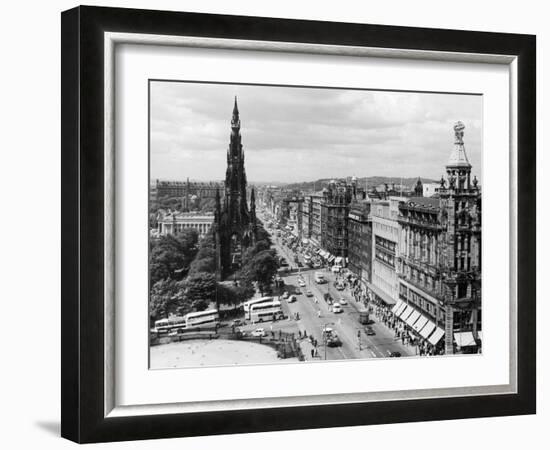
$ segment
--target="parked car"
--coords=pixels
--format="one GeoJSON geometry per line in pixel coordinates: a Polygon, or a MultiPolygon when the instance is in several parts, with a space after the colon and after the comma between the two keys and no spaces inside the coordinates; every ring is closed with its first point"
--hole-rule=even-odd
{"type": "Polygon", "coordinates": [[[231,322],[231,326],[241,326],[245,324],[245,321],[242,319],[237,318],[239,319],[235,319],[231,322]]]}
{"type": "Polygon", "coordinates": [[[390,352],[389,356],[392,357],[400,357],[402,356],[400,352],[396,351],[392,352],[390,352]]]}
{"type": "Polygon", "coordinates": [[[264,328],[257,328],[251,332],[251,336],[258,337],[264,337],[266,336],[266,332],[265,332],[264,328]]]}
{"type": "Polygon", "coordinates": [[[332,312],[335,313],[342,313],[343,311],[343,309],[340,304],[336,302],[332,306],[332,312]]]}
{"type": "Polygon", "coordinates": [[[332,265],[331,271],[334,273],[339,273],[342,268],[338,265],[334,265],[333,267],[332,265]]]}
{"type": "Polygon", "coordinates": [[[305,295],[308,297],[313,297],[313,294],[311,290],[307,290],[305,295]]]}
{"type": "Polygon", "coordinates": [[[296,295],[290,295],[288,299],[287,300],[288,303],[292,303],[297,301],[297,299],[296,295]]]}
{"type": "Polygon", "coordinates": [[[299,279],[298,281],[298,285],[301,287],[305,287],[306,285],[305,281],[303,279],[299,279]]]}
{"type": "Polygon", "coordinates": [[[342,305],[347,305],[348,303],[346,299],[342,297],[339,302],[342,305]]]}
{"type": "Polygon", "coordinates": [[[283,295],[282,296],[283,299],[287,299],[289,296],[289,295],[288,291],[284,291],[283,295]]]}
{"type": "Polygon", "coordinates": [[[374,330],[371,326],[367,326],[365,329],[365,333],[369,336],[375,335],[376,334],[374,330]]]}
{"type": "Polygon", "coordinates": [[[340,291],[344,290],[344,285],[341,283],[337,283],[335,282],[334,284],[336,289],[340,291]]]}

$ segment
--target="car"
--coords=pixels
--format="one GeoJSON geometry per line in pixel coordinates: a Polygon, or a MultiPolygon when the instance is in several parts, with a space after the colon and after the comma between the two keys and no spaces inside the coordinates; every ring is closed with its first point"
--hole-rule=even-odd
{"type": "Polygon", "coordinates": [[[254,330],[249,334],[254,337],[264,337],[266,336],[266,332],[265,332],[264,328],[258,328],[254,330]]]}
{"type": "Polygon", "coordinates": [[[371,326],[367,326],[365,329],[365,333],[369,336],[375,335],[376,334],[374,330],[371,326]]]}
{"type": "Polygon", "coordinates": [[[335,266],[332,266],[331,271],[334,273],[339,273],[341,269],[341,266],[337,265],[333,265],[335,266]]]}
{"type": "Polygon", "coordinates": [[[313,294],[311,290],[307,290],[305,295],[308,297],[313,297],[313,294]]]}
{"type": "Polygon", "coordinates": [[[288,299],[287,300],[288,303],[292,303],[297,301],[297,297],[294,295],[290,295],[288,299]]]}
{"type": "Polygon", "coordinates": [[[303,268],[304,266],[304,265],[300,260],[299,262],[298,260],[297,265],[299,268],[303,268]]]}
{"type": "Polygon", "coordinates": [[[235,319],[231,322],[231,326],[241,326],[245,324],[245,321],[242,319],[235,319]]]}
{"type": "Polygon", "coordinates": [[[342,283],[334,283],[336,289],[340,291],[344,290],[344,287],[342,283]]]}
{"type": "Polygon", "coordinates": [[[339,303],[335,302],[332,306],[332,312],[335,313],[342,313],[343,311],[343,309],[339,303]]]}
{"type": "Polygon", "coordinates": [[[347,305],[348,303],[346,299],[342,297],[339,302],[342,305],[347,305]]]}
{"type": "Polygon", "coordinates": [[[284,291],[283,295],[282,296],[283,299],[287,299],[289,296],[289,295],[288,291],[284,291]]]}
{"type": "Polygon", "coordinates": [[[392,351],[394,352],[390,352],[389,356],[392,357],[400,357],[402,356],[400,352],[396,351],[392,351]]]}
{"type": "Polygon", "coordinates": [[[305,281],[303,279],[299,279],[298,281],[298,285],[301,287],[305,287],[306,285],[305,281]]]}

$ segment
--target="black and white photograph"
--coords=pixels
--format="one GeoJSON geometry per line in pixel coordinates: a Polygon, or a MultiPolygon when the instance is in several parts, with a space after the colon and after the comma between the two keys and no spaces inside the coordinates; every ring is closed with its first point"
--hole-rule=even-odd
{"type": "Polygon", "coordinates": [[[482,95],[312,87],[210,83],[180,80],[149,80],[149,369],[268,364],[307,363],[378,358],[421,358],[459,355],[471,357],[482,355],[481,236],[483,101],[482,95]]]}

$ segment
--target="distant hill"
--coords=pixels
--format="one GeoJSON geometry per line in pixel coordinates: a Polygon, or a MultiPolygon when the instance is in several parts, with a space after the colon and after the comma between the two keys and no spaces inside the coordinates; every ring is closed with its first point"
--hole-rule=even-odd
{"type": "MultiPolygon", "coordinates": [[[[363,187],[367,186],[368,189],[378,186],[385,183],[389,184],[394,183],[398,186],[401,182],[405,186],[412,187],[417,181],[419,177],[402,178],[396,177],[372,176],[370,177],[365,177],[357,178],[358,186],[363,187]]],[[[328,185],[331,179],[320,179],[315,181],[288,184],[283,186],[287,189],[292,189],[306,191],[321,190],[328,185]]],[[[436,180],[420,177],[423,184],[424,183],[438,183],[438,180],[436,180]]],[[[351,182],[351,176],[346,179],[351,182]]]]}

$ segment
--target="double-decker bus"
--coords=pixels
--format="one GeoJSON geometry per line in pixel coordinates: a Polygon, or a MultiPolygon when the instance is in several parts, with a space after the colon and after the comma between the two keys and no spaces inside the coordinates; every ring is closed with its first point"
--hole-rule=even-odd
{"type": "Polygon", "coordinates": [[[186,327],[186,316],[171,316],[171,317],[163,319],[156,320],[154,324],[154,328],[152,331],[162,334],[167,333],[173,330],[181,329],[186,327]]]}
{"type": "Polygon", "coordinates": [[[189,313],[185,316],[187,328],[192,327],[216,326],[219,321],[219,314],[217,309],[213,309],[211,310],[201,311],[199,312],[189,313]]]}
{"type": "Polygon", "coordinates": [[[249,314],[251,306],[254,305],[262,303],[273,302],[273,297],[263,297],[259,298],[251,299],[243,303],[243,307],[245,315],[246,317],[249,314]]]}
{"type": "Polygon", "coordinates": [[[271,302],[257,303],[251,306],[248,314],[248,318],[252,323],[261,322],[275,320],[279,320],[283,318],[283,314],[280,301],[269,301],[271,302]]]}

